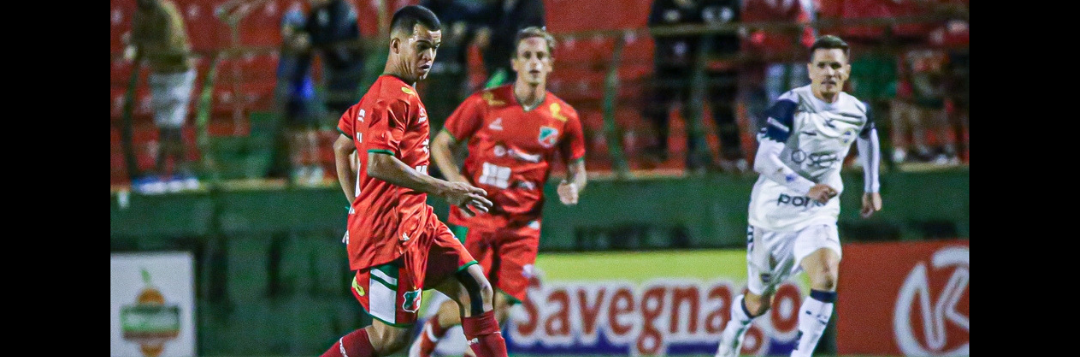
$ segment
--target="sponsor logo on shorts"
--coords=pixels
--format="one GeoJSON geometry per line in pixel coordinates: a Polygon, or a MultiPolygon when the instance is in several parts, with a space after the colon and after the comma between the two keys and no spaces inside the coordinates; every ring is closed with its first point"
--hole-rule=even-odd
{"type": "Polygon", "coordinates": [[[420,289],[405,292],[403,296],[404,300],[402,307],[404,311],[415,313],[420,306],[422,299],[422,294],[420,289]]]}
{"type": "Polygon", "coordinates": [[[808,196],[790,196],[786,194],[780,194],[780,195],[777,201],[777,206],[782,205],[789,204],[798,207],[820,207],[826,204],[819,202],[812,199],[808,196]]]}
{"type": "Polygon", "coordinates": [[[352,282],[352,288],[356,291],[359,296],[364,296],[366,293],[363,287],[359,285],[355,278],[355,276],[352,282]]]}
{"type": "Polygon", "coordinates": [[[770,273],[764,273],[759,276],[762,283],[767,285],[768,284],[770,283],[772,276],[770,273]]]}

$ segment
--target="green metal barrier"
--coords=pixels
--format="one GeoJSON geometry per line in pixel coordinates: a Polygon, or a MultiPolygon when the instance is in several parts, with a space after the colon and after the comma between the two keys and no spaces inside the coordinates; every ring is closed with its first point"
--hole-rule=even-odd
{"type": "MultiPolygon", "coordinates": [[[[183,250],[193,252],[196,259],[196,294],[199,355],[314,355],[331,345],[338,336],[370,323],[349,292],[350,273],[341,239],[345,229],[346,203],[339,187],[301,188],[232,188],[225,184],[212,190],[150,196],[114,191],[110,201],[111,252],[183,250]]],[[[625,180],[592,180],[577,206],[564,206],[555,199],[555,180],[544,188],[550,201],[545,205],[540,254],[563,251],[710,248],[742,249],[745,243],[746,215],[754,176],[706,176],[690,178],[665,178],[625,180]]],[[[868,221],[858,217],[862,182],[860,171],[845,172],[840,223],[842,241],[921,239],[937,235],[966,238],[969,234],[969,172],[964,168],[944,171],[884,173],[881,178],[884,209],[868,221]]],[[[447,204],[433,197],[428,200],[442,220],[447,216],[447,204]]]]}

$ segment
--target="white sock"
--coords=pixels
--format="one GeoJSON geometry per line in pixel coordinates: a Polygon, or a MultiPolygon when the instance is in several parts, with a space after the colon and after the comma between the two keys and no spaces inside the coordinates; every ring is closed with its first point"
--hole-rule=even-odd
{"type": "Polygon", "coordinates": [[[811,356],[817,344],[825,329],[833,311],[836,293],[815,290],[811,290],[811,295],[805,298],[800,309],[798,321],[799,339],[795,349],[791,353],[791,357],[802,356],[811,356]]]}
{"type": "Polygon", "coordinates": [[[734,299],[730,309],[730,319],[722,332],[721,341],[716,356],[738,356],[742,340],[754,317],[749,316],[746,310],[744,300],[744,295],[739,295],[734,299]]]}
{"type": "Polygon", "coordinates": [[[731,307],[731,321],[728,323],[736,323],[742,326],[748,326],[752,321],[754,317],[749,316],[746,310],[745,305],[745,295],[738,295],[734,301],[731,307]]]}

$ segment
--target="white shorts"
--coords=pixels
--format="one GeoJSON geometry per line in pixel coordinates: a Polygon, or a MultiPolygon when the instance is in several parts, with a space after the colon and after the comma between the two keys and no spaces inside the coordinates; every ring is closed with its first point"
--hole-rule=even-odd
{"type": "Polygon", "coordinates": [[[194,68],[185,72],[173,73],[150,73],[148,79],[151,95],[151,104],[153,111],[155,124],[160,128],[181,128],[185,121],[188,111],[188,105],[190,101],[196,73],[194,68]]]}
{"type": "Polygon", "coordinates": [[[775,232],[753,226],[748,226],[747,239],[748,290],[757,295],[763,295],[772,294],[778,285],[793,275],[801,271],[800,263],[802,259],[820,248],[829,248],[836,252],[838,256],[842,255],[837,226],[833,224],[814,224],[794,232],[775,232]]]}

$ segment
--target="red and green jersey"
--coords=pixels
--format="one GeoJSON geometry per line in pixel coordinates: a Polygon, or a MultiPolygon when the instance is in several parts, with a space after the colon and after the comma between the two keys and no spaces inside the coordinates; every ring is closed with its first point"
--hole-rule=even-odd
{"type": "Polygon", "coordinates": [[[465,218],[457,207],[452,207],[448,222],[458,225],[492,227],[526,224],[540,217],[544,200],[543,189],[551,170],[551,165],[557,154],[567,164],[584,158],[585,146],[582,126],[575,109],[551,93],[546,91],[543,103],[527,111],[516,99],[511,84],[472,94],[447,119],[444,129],[459,142],[467,140],[468,154],[461,172],[472,184],[485,190],[493,205],[487,214],[481,213],[472,218],[465,218]]]}
{"type": "Polygon", "coordinates": [[[371,152],[390,154],[419,172],[426,174],[429,161],[429,124],[426,111],[414,88],[397,77],[384,75],[379,77],[357,104],[350,107],[339,119],[338,130],[352,139],[357,150],[359,162],[355,189],[356,195],[348,220],[350,269],[356,270],[387,263],[399,257],[405,250],[410,248],[428,221],[437,219],[427,201],[427,194],[367,176],[368,156],[371,152]]]}

